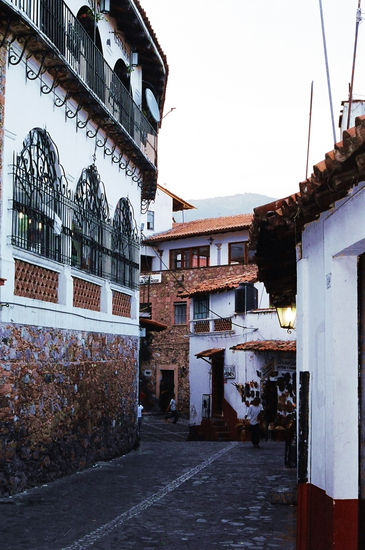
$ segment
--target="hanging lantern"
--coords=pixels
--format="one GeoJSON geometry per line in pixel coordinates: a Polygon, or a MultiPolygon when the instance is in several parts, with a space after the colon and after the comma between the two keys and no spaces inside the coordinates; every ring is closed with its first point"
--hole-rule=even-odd
{"type": "Polygon", "coordinates": [[[296,303],[290,303],[292,304],[286,305],[275,306],[281,328],[287,329],[289,333],[289,331],[293,330],[295,326],[296,316],[296,303]]]}

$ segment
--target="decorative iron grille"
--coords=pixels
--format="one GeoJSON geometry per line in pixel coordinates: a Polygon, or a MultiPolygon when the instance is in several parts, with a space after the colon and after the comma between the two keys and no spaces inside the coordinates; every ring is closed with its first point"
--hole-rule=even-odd
{"type": "Polygon", "coordinates": [[[131,205],[128,199],[122,198],[118,203],[112,225],[109,215],[109,210],[104,187],[95,165],[90,166],[82,171],[77,187],[75,196],[69,191],[66,178],[60,162],[57,149],[46,130],[35,128],[28,135],[23,144],[23,149],[14,162],[13,216],[12,229],[12,244],[59,262],[69,264],[82,270],[114,281],[130,288],[138,288],[139,264],[139,239],[131,205]]]}
{"type": "MultiPolygon", "coordinates": [[[[31,20],[40,31],[45,34],[73,70],[79,77],[94,93],[137,144],[140,149],[151,162],[156,166],[157,136],[156,130],[143,113],[117,75],[106,62],[102,53],[88,33],[84,19],[88,22],[88,8],[80,11],[79,16],[80,20],[74,15],[63,0],[6,0],[22,14],[31,20]]],[[[96,26],[95,35],[99,31],[96,26]]],[[[89,24],[95,24],[93,19],[89,24]]]]}

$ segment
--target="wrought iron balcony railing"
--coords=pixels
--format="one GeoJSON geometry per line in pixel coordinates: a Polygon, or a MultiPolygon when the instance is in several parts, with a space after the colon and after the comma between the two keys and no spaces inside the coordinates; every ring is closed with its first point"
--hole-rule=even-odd
{"type": "Polygon", "coordinates": [[[119,78],[105,60],[102,54],[79,21],[70,10],[63,0],[1,0],[16,9],[24,21],[28,20],[47,37],[78,78],[92,90],[113,117],[116,122],[120,124],[137,145],[144,155],[154,166],[156,165],[157,135],[156,131],[136,104],[131,95],[119,78]]]}

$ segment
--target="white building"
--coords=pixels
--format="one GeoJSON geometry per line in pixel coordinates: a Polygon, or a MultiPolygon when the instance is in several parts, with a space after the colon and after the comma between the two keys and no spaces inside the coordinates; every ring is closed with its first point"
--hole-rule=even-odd
{"type": "Polygon", "coordinates": [[[356,126],[343,133],[343,141],[327,154],[325,160],[314,167],[314,173],[309,180],[300,184],[300,191],[292,196],[256,209],[252,234],[261,279],[275,302],[281,305],[290,304],[297,294],[297,319],[298,418],[298,550],[337,548],[352,550],[363,548],[365,543],[365,399],[365,346],[365,217],[365,116],[356,119],[356,126]]]}
{"type": "Polygon", "coordinates": [[[204,282],[190,290],[190,347],[189,362],[190,384],[190,422],[193,427],[209,421],[210,428],[216,424],[221,428],[223,419],[229,430],[231,437],[238,436],[236,426],[245,418],[248,406],[255,397],[259,397],[264,403],[270,429],[284,429],[295,404],[295,335],[281,329],[278,323],[275,310],[269,307],[269,300],[262,283],[258,283],[256,266],[243,266],[242,274],[231,277],[220,277],[215,280],[204,282]]]}
{"type": "Polygon", "coordinates": [[[136,438],[136,405],[138,386],[139,311],[139,259],[141,215],[155,195],[157,180],[157,134],[162,111],[168,69],[165,58],[145,13],[137,0],[102,1],[74,0],[0,0],[1,128],[1,193],[0,276],[4,284],[1,289],[0,327],[2,347],[0,394],[0,415],[6,426],[4,434],[12,450],[10,457],[0,450],[0,461],[7,461],[3,491],[11,493],[38,482],[50,479],[130,449],[136,438]],[[37,465],[30,459],[33,452],[40,458],[37,465]]]}

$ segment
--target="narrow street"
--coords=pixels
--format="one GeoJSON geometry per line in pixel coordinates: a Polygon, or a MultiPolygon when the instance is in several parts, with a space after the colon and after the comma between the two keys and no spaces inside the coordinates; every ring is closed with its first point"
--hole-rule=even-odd
{"type": "Polygon", "coordinates": [[[141,445],[136,451],[107,463],[99,463],[92,468],[52,483],[0,501],[0,537],[2,550],[154,550],[161,548],[171,550],[187,549],[191,550],[226,549],[238,548],[264,550],[272,549],[295,550],[295,519],[296,507],[288,504],[272,504],[272,493],[295,488],[295,470],[284,468],[284,443],[271,441],[262,443],[262,449],[254,449],[250,443],[187,441],[188,427],[184,421],[168,425],[161,416],[146,415],[143,420],[141,445]]]}

